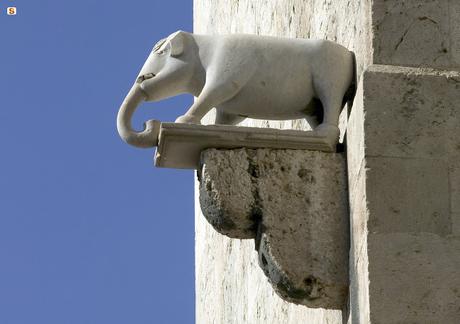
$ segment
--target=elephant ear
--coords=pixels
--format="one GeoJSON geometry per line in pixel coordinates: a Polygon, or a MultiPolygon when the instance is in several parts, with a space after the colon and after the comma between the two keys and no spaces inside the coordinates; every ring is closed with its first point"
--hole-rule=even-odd
{"type": "Polygon", "coordinates": [[[184,43],[185,39],[183,31],[178,31],[169,36],[170,50],[170,55],[174,57],[176,57],[182,54],[184,50],[184,43]]]}

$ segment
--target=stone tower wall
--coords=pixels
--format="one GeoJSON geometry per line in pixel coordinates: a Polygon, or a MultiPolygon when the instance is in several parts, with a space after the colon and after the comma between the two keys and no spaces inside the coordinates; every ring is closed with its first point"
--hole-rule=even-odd
{"type": "MultiPolygon", "coordinates": [[[[309,308],[288,303],[276,295],[258,265],[253,241],[230,239],[215,232],[203,217],[196,196],[196,299],[197,323],[366,323],[460,323],[460,149],[460,3],[456,0],[411,0],[407,1],[387,0],[278,0],[266,1],[234,0],[194,0],[194,32],[209,34],[244,33],[293,37],[330,39],[345,46],[356,53],[358,89],[350,114],[345,110],[341,117],[341,130],[346,143],[351,228],[349,309],[338,311],[309,308]]],[[[243,125],[308,130],[308,124],[302,120],[278,122],[247,120],[243,125]]]]}

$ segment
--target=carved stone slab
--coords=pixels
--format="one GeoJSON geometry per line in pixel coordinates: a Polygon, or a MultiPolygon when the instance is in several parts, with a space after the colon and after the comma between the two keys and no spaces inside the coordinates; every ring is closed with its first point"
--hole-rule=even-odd
{"type": "Polygon", "coordinates": [[[158,146],[155,157],[155,166],[160,167],[187,169],[198,169],[200,160],[201,151],[208,148],[228,149],[245,147],[250,148],[304,149],[314,150],[328,152],[333,152],[337,149],[335,143],[331,143],[326,136],[321,136],[312,131],[283,130],[264,128],[234,126],[214,125],[204,125],[169,123],[162,123],[159,134],[158,146]]]}
{"type": "Polygon", "coordinates": [[[212,226],[219,232],[230,237],[243,239],[254,238],[260,266],[276,292],[285,300],[315,308],[343,309],[348,293],[349,222],[346,165],[344,154],[302,150],[249,149],[221,150],[209,149],[202,153],[202,168],[198,173],[200,184],[200,203],[203,214],[212,226]]]}

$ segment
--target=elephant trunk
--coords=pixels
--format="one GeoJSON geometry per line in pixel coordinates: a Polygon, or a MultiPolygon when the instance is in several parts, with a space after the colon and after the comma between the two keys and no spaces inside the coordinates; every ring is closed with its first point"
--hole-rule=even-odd
{"type": "Polygon", "coordinates": [[[140,132],[133,130],[131,124],[131,120],[134,113],[139,104],[146,99],[146,96],[137,83],[135,83],[130,90],[123,102],[119,110],[117,118],[117,126],[118,132],[122,139],[129,144],[137,147],[146,148],[156,146],[158,142],[158,136],[161,122],[154,120],[148,120],[144,125],[144,130],[140,132]]]}

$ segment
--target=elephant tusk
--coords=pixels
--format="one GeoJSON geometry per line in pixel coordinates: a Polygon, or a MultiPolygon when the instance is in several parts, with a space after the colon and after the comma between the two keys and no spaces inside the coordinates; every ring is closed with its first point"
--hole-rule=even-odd
{"type": "Polygon", "coordinates": [[[144,125],[144,130],[140,132],[133,131],[131,124],[131,120],[134,113],[139,104],[146,99],[146,95],[139,86],[139,84],[135,83],[130,90],[120,107],[117,118],[117,127],[120,137],[126,142],[131,145],[142,148],[147,148],[157,146],[158,142],[158,138],[161,122],[156,120],[148,120],[144,125]]]}

